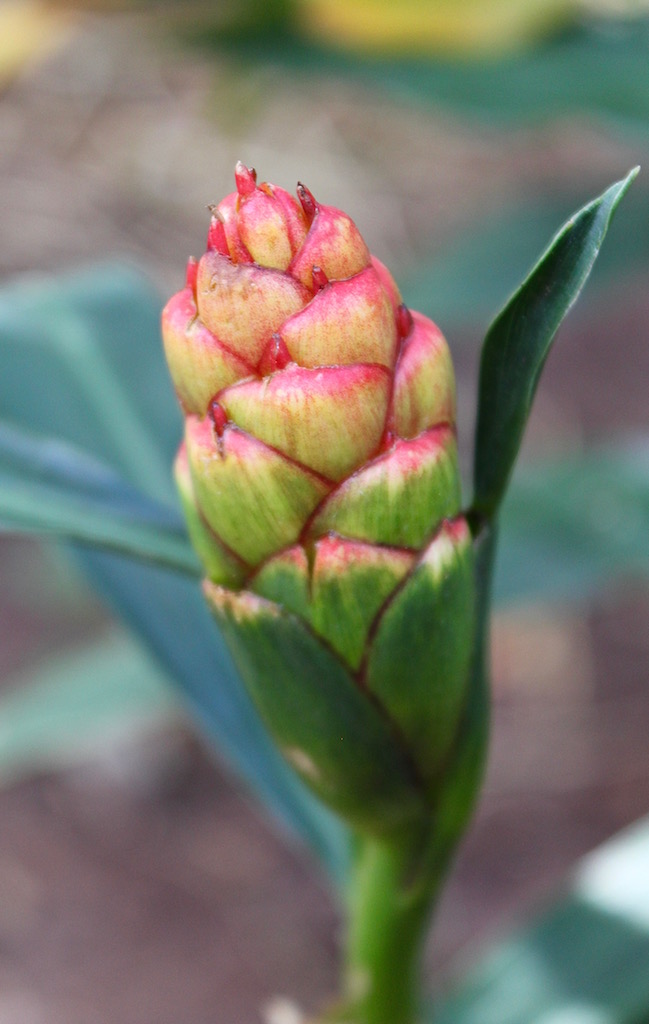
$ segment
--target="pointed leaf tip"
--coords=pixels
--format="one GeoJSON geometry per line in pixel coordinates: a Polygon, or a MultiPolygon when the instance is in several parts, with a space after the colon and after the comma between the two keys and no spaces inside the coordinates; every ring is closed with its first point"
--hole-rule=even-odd
{"type": "Polygon", "coordinates": [[[561,322],[580,294],[598,255],[613,213],[639,171],[638,166],[576,213],[564,224],[524,281],[489,328],[482,350],[474,465],[474,495],[472,518],[478,521],[493,518],[504,497],[518,453],[540,375],[561,322]]]}

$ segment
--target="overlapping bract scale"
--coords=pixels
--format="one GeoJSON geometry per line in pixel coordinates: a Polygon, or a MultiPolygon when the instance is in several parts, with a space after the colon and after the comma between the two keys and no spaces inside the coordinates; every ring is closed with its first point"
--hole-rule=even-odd
{"type": "Polygon", "coordinates": [[[313,288],[315,283],[313,270],[314,266],[329,280],[344,280],[352,277],[370,265],[370,253],[355,224],[345,213],[332,207],[315,204],[314,216],[308,233],[302,246],[289,266],[289,270],[293,277],[304,284],[308,288],[313,288]]]}
{"type": "Polygon", "coordinates": [[[367,637],[373,621],[383,604],[413,566],[416,555],[407,551],[353,541],[330,533],[314,544],[310,561],[306,549],[296,545],[268,560],[249,584],[256,593],[280,604],[306,619],[317,633],[355,670],[359,668],[365,651],[367,637]]]}
{"type": "Polygon", "coordinates": [[[370,542],[419,549],[442,518],[456,515],[460,506],[460,493],[455,436],[451,428],[443,427],[423,433],[412,441],[400,439],[394,441],[390,448],[346,479],[321,503],[308,526],[307,537],[314,538],[334,529],[345,536],[370,542]]]}
{"type": "Polygon", "coordinates": [[[371,364],[306,369],[294,365],[260,380],[254,378],[226,389],[218,399],[233,423],[296,462],[333,481],[339,481],[361,465],[377,451],[384,428],[390,394],[390,375],[384,367],[371,364]]]}
{"type": "Polygon", "coordinates": [[[255,369],[236,353],[225,348],[199,317],[194,297],[190,289],[186,288],[173,297],[165,308],[163,316],[163,334],[166,358],[174,381],[179,399],[185,412],[203,415],[212,396],[227,385],[251,374],[255,369]]]}
{"type": "Polygon", "coordinates": [[[449,350],[443,335],[432,321],[416,312],[412,312],[413,326],[403,343],[395,373],[393,405],[393,429],[398,436],[405,438],[414,438],[423,431],[438,424],[455,424],[455,396],[453,368],[449,350]]]}
{"type": "Polygon", "coordinates": [[[244,562],[225,546],[210,527],[200,511],[196,497],[185,443],[180,446],[174,465],[174,474],[187,524],[188,532],[194,548],[199,556],[209,579],[218,580],[234,588],[241,586],[247,576],[247,568],[244,562]]]}
{"type": "Polygon", "coordinates": [[[431,786],[451,747],[464,709],[472,652],[471,642],[475,615],[472,541],[466,521],[460,518],[453,521],[444,521],[417,562],[405,585],[394,594],[377,625],[368,656],[364,683],[386,711],[404,736],[427,786],[431,786]]]}
{"type": "Polygon", "coordinates": [[[254,566],[280,549],[295,542],[300,536],[304,523],[327,491],[325,484],[308,470],[293,463],[252,436],[233,426],[227,427],[216,444],[211,421],[188,417],[186,421],[185,443],[195,497],[202,516],[216,536],[249,566],[254,566]]]}
{"type": "Polygon", "coordinates": [[[396,362],[397,332],[392,305],[373,266],[368,268],[351,278],[332,282],[320,290],[305,307],[286,321],[279,332],[292,359],[303,367],[311,367],[365,363],[378,363],[391,370],[396,362]],[[338,326],[334,333],[331,329],[332,321],[338,326]]]}

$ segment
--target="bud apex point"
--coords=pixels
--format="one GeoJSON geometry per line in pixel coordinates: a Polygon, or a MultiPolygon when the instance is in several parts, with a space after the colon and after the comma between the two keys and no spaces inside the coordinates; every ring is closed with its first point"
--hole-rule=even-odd
{"type": "Polygon", "coordinates": [[[217,400],[213,399],[210,403],[208,413],[218,437],[222,437],[228,421],[227,413],[217,400]]]}
{"type": "Polygon", "coordinates": [[[256,171],[252,168],[248,168],[244,163],[238,160],[235,170],[235,180],[237,191],[242,198],[248,195],[255,191],[257,176],[256,171]]]}
{"type": "Polygon", "coordinates": [[[291,356],[285,343],[279,334],[275,333],[272,337],[261,358],[258,367],[259,371],[262,376],[267,376],[279,370],[285,369],[291,361],[291,356]]]}
{"type": "Polygon", "coordinates": [[[216,206],[209,207],[211,214],[211,219],[207,239],[207,249],[217,251],[223,255],[229,255],[229,251],[223,217],[216,206]]]}
{"type": "Polygon", "coordinates": [[[309,223],[312,221],[318,209],[318,205],[313,195],[307,187],[300,182],[297,183],[297,195],[309,223]]]}
{"type": "Polygon", "coordinates": [[[329,283],[326,275],[320,267],[314,265],[312,269],[312,277],[314,290],[319,291],[323,289],[329,283]]]}
{"type": "Polygon", "coordinates": [[[189,288],[195,297],[196,293],[198,266],[198,261],[193,257],[189,257],[186,268],[186,287],[189,288]]]}
{"type": "Polygon", "coordinates": [[[397,313],[397,325],[399,338],[403,340],[409,335],[413,325],[413,318],[411,312],[403,302],[398,308],[397,313]]]}

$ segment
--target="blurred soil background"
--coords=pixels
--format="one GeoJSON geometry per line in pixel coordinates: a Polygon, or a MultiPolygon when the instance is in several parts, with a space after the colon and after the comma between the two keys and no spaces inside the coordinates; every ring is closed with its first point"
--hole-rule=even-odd
{"type": "MultiPolygon", "coordinates": [[[[278,65],[239,60],[232,52],[180,46],[156,9],[120,10],[55,14],[40,41],[31,33],[19,62],[6,61],[0,96],[1,279],[124,259],[143,269],[164,296],[182,285],[185,256],[203,252],[208,205],[233,188],[233,165],[238,158],[257,167],[261,177],[292,189],[298,176],[319,198],[351,212],[375,253],[399,273],[448,246],[486,211],[505,211],[535,194],[545,200],[567,187],[579,205],[641,160],[636,137],[575,113],[517,126],[462,117],[441,106],[404,104],[347,77],[294,75],[278,65]]],[[[285,842],[175,709],[156,720],[109,731],[62,768],[42,758],[4,779],[0,792],[0,1024],[253,1024],[270,998],[283,994],[312,1009],[334,988],[338,916],[324,881],[305,852],[285,842]]],[[[495,707],[492,749],[484,797],[445,894],[426,959],[430,981],[450,978],[480,947],[554,892],[574,859],[649,809],[649,597],[641,583],[618,583],[589,605],[523,606],[498,614],[493,641],[495,707]]],[[[644,269],[600,291],[589,291],[566,325],[544,376],[525,448],[526,459],[559,454],[649,426],[649,291],[644,269]]],[[[0,541],[0,686],[12,693],[43,665],[120,628],[58,554],[25,540],[0,541]]],[[[479,330],[461,326],[450,340],[457,352],[462,441],[470,438],[479,330]]],[[[610,248],[626,245],[613,225],[610,248]]],[[[488,273],[498,273],[498,251],[488,273]]]]}

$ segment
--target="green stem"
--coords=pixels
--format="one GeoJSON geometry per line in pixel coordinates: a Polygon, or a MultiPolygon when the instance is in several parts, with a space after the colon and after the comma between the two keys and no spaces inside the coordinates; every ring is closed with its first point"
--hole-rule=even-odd
{"type": "Polygon", "coordinates": [[[351,1024],[415,1024],[420,1006],[420,965],[425,936],[441,878],[422,880],[420,858],[424,845],[419,835],[402,835],[388,840],[362,839],[359,844],[351,887],[346,948],[345,976],[346,1000],[334,1019],[351,1024]]]}

